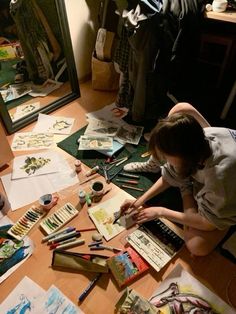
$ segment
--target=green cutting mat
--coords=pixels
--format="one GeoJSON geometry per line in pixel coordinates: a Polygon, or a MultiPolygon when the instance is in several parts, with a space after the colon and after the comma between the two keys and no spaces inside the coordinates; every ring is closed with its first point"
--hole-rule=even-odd
{"type": "MultiPolygon", "coordinates": [[[[101,153],[92,150],[86,151],[78,150],[78,143],[77,141],[82,134],[83,136],[86,126],[79,130],[68,137],[64,140],[58,143],[57,146],[65,151],[77,159],[81,160],[85,164],[91,168],[97,165],[102,166],[104,163],[107,157],[101,153]]],[[[140,157],[142,154],[147,151],[147,143],[142,137],[138,146],[128,144],[118,152],[114,155],[118,159],[129,155],[129,159],[118,167],[114,166],[109,172],[110,177],[116,173],[121,171],[124,165],[131,162],[144,161],[148,160],[149,157],[145,158],[140,157]]],[[[154,203],[156,204],[158,203],[163,205],[161,206],[170,206],[176,209],[180,208],[182,206],[179,195],[178,191],[174,188],[170,188],[166,192],[155,198],[150,201],[150,204],[154,203]]],[[[139,180],[139,184],[134,186],[136,187],[144,189],[144,191],[148,190],[158,178],[160,174],[148,173],[134,173],[140,176],[139,180]]],[[[143,192],[133,190],[129,189],[124,190],[136,198],[143,194],[143,192]]],[[[125,184],[125,183],[116,182],[116,178],[129,179],[129,178],[119,176],[119,172],[111,181],[118,186],[121,187],[121,184],[125,184]]],[[[104,176],[101,168],[99,171],[99,173],[104,176]]]]}

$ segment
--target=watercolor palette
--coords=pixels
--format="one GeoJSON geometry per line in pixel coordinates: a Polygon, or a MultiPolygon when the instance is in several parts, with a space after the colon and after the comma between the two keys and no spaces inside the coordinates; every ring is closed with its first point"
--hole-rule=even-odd
{"type": "Polygon", "coordinates": [[[16,239],[18,240],[22,240],[28,233],[36,224],[45,214],[45,212],[35,206],[32,206],[13,226],[9,229],[7,233],[12,236],[16,239]]]}
{"type": "Polygon", "coordinates": [[[79,213],[79,211],[70,203],[66,203],[65,205],[60,208],[51,215],[50,216],[45,218],[40,224],[40,226],[46,233],[48,235],[54,232],[55,232],[65,225],[79,213]]]}

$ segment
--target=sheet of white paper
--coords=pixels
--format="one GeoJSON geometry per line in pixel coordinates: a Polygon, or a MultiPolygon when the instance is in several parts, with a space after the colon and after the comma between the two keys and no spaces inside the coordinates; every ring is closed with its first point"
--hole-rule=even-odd
{"type": "Polygon", "coordinates": [[[36,312],[36,309],[39,305],[39,301],[46,293],[44,289],[43,289],[29,278],[26,275],[15,288],[2,303],[0,306],[0,313],[4,314],[7,313],[38,313],[40,312],[36,312]]]}
{"type": "Polygon", "coordinates": [[[96,119],[110,121],[110,122],[115,121],[116,123],[120,123],[121,119],[127,115],[128,111],[128,109],[124,107],[120,108],[121,107],[117,107],[115,103],[113,103],[111,104],[106,106],[99,110],[92,112],[87,113],[86,116],[88,118],[94,118],[96,119]]]}
{"type": "MultiPolygon", "coordinates": [[[[0,277],[0,283],[4,281],[7,278],[23,263],[32,255],[34,249],[34,245],[31,239],[27,236],[23,239],[25,248],[23,254],[25,257],[22,261],[20,261],[16,264],[10,268],[1,276],[0,277]]],[[[3,216],[0,220],[0,226],[13,225],[13,223],[7,216],[3,216]]],[[[0,313],[4,313],[1,311],[0,309],[0,313]]]]}
{"type": "Polygon", "coordinates": [[[11,180],[11,174],[8,174],[1,177],[2,182],[10,203],[13,211],[21,207],[29,204],[39,199],[39,197],[45,194],[49,193],[53,193],[59,191],[75,184],[79,182],[78,178],[74,170],[69,165],[67,162],[62,156],[58,155],[58,160],[60,161],[58,165],[58,172],[50,174],[26,178],[15,180],[11,180]]]}
{"type": "Polygon", "coordinates": [[[59,116],[52,116],[39,113],[38,120],[34,128],[34,132],[48,132],[58,134],[70,134],[72,128],[74,123],[75,118],[71,118],[59,116]]]}
{"type": "Polygon", "coordinates": [[[21,132],[15,134],[13,140],[11,147],[12,151],[30,150],[41,149],[48,149],[52,148],[56,146],[54,138],[54,134],[50,133],[42,132],[41,133],[37,132],[21,132]]]}
{"type": "Polygon", "coordinates": [[[153,304],[158,308],[161,313],[172,313],[172,309],[176,308],[182,309],[180,313],[190,313],[188,309],[191,309],[191,313],[220,313],[235,314],[236,312],[231,307],[194,277],[185,270],[183,269],[181,265],[177,265],[174,269],[165,280],[163,280],[158,288],[152,295],[149,300],[153,304]]]}
{"type": "Polygon", "coordinates": [[[58,165],[59,163],[58,156],[55,152],[49,151],[45,152],[33,154],[29,154],[21,156],[15,157],[13,163],[13,168],[12,179],[27,178],[28,178],[45,174],[56,172],[58,171],[58,165]]]}
{"type": "Polygon", "coordinates": [[[33,102],[35,103],[30,103],[23,105],[17,106],[16,111],[12,116],[12,120],[15,121],[32,113],[40,109],[40,102],[33,102]]]}
{"type": "Polygon", "coordinates": [[[116,196],[108,200],[90,208],[88,210],[89,215],[92,220],[100,233],[104,236],[104,238],[108,241],[120,233],[134,224],[132,217],[127,218],[126,216],[122,216],[117,223],[113,224],[114,218],[114,213],[119,211],[120,207],[123,203],[125,199],[135,199],[127,193],[121,190],[116,196]]]}

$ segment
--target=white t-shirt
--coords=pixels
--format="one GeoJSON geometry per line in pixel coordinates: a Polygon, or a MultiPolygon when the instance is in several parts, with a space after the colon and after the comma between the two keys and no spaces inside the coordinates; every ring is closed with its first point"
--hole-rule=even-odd
{"type": "Polygon", "coordinates": [[[236,131],[225,128],[209,127],[204,129],[205,135],[209,141],[212,152],[212,156],[205,161],[205,165],[203,169],[199,170],[190,178],[183,180],[180,179],[172,167],[167,162],[162,168],[162,176],[170,185],[179,187],[182,194],[192,192],[198,205],[199,213],[207,219],[219,229],[223,229],[236,224],[236,131]]]}

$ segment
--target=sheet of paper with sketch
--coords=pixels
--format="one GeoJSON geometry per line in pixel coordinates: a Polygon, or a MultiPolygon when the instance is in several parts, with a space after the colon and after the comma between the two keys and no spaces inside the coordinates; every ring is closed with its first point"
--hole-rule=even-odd
{"type": "Polygon", "coordinates": [[[88,210],[89,215],[98,230],[104,237],[108,241],[127,229],[134,225],[134,221],[131,216],[122,216],[117,223],[113,224],[115,217],[114,213],[118,212],[125,199],[135,199],[127,193],[121,190],[116,196],[108,200],[90,208],[88,210]]]}
{"type": "Polygon", "coordinates": [[[79,146],[78,150],[112,150],[113,148],[113,140],[111,137],[105,136],[85,136],[81,135],[79,139],[79,146]]]}
{"type": "Polygon", "coordinates": [[[12,179],[16,179],[41,175],[56,172],[58,172],[58,165],[59,163],[57,154],[49,151],[50,152],[45,152],[34,154],[30,154],[22,156],[15,157],[13,162],[13,166],[12,179]]]}
{"type": "Polygon", "coordinates": [[[48,132],[56,134],[70,134],[74,123],[74,118],[65,117],[59,116],[52,116],[44,114],[39,113],[37,122],[34,128],[34,132],[48,132]]]}

